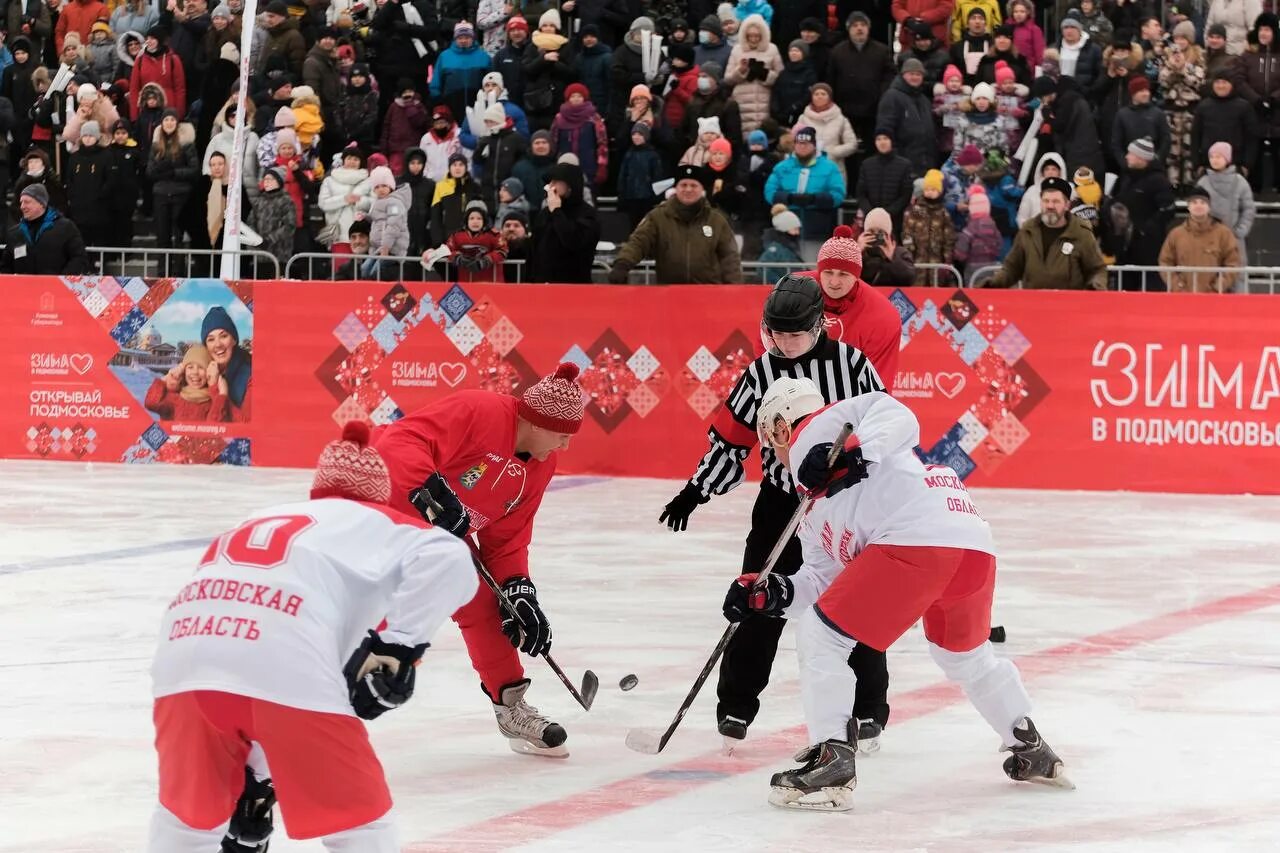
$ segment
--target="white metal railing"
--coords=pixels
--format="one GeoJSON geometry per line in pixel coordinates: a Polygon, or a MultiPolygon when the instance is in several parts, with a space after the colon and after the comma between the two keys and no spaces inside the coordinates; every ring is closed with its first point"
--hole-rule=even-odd
{"type": "MultiPolygon", "coordinates": [[[[369,255],[357,256],[315,252],[311,253],[299,253],[290,257],[285,267],[284,277],[288,279],[313,280],[338,280],[337,274],[346,264],[354,262],[357,268],[351,276],[343,275],[341,280],[359,280],[363,279],[420,281],[427,280],[442,280],[450,274],[444,261],[439,262],[429,269],[423,266],[421,256],[381,256],[369,255]],[[364,275],[360,271],[365,262],[371,260],[378,260],[380,269],[374,274],[364,275]]],[[[510,271],[514,275],[506,280],[511,283],[522,283],[525,276],[526,263],[523,259],[503,262],[504,275],[510,271]]],[[[492,280],[496,281],[498,270],[494,267],[492,280]]]]}
{"type": "MultiPolygon", "coordinates": [[[[96,269],[103,274],[136,275],[143,277],[171,277],[184,278],[218,276],[220,272],[220,262],[225,250],[215,249],[121,247],[104,247],[90,246],[85,249],[96,269]]],[[[276,257],[259,249],[242,249],[234,253],[241,260],[241,276],[246,279],[280,278],[280,263],[276,257]]]]}
{"type": "MultiPolygon", "coordinates": [[[[1162,291],[1168,288],[1169,277],[1173,275],[1188,276],[1219,276],[1223,280],[1221,290],[1228,293],[1235,292],[1235,282],[1244,275],[1250,293],[1256,287],[1260,289],[1265,287],[1266,293],[1275,295],[1280,277],[1280,267],[1249,266],[1245,267],[1199,266],[1111,265],[1108,269],[1108,290],[1127,290],[1137,292],[1162,291]]],[[[966,287],[982,287],[1002,265],[987,265],[971,272],[966,282],[966,287]]],[[[1019,289],[1024,287],[1024,282],[1020,281],[1011,286],[1019,289]]]]}

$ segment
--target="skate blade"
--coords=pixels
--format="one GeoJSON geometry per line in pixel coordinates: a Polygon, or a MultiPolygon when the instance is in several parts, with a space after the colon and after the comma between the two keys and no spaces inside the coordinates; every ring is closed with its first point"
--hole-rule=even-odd
{"type": "Polygon", "coordinates": [[[858,752],[862,755],[869,755],[879,752],[881,747],[880,736],[866,739],[859,739],[857,742],[858,752]]]}
{"type": "Polygon", "coordinates": [[[769,804],[786,809],[834,812],[850,811],[853,807],[853,788],[841,786],[837,787],[825,787],[813,792],[805,793],[797,789],[773,786],[769,796],[769,804]]]}
{"type": "Polygon", "coordinates": [[[569,754],[567,747],[563,744],[556,747],[543,747],[524,739],[518,738],[507,738],[511,750],[518,754],[549,758],[567,758],[569,754]]]}
{"type": "Polygon", "coordinates": [[[1045,786],[1068,790],[1076,790],[1075,784],[1066,776],[1063,763],[1059,761],[1054,766],[1051,777],[1035,777],[1027,781],[1030,781],[1045,786]]]}
{"type": "Polygon", "coordinates": [[[740,754],[740,750],[744,743],[744,739],[737,739],[726,736],[722,736],[722,740],[721,755],[725,757],[733,757],[738,754],[740,754]]]}

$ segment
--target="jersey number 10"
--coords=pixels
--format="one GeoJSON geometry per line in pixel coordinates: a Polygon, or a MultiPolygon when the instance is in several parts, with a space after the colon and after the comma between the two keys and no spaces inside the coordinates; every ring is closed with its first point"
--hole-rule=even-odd
{"type": "Polygon", "coordinates": [[[232,564],[268,570],[276,568],[287,562],[293,541],[302,533],[317,523],[313,517],[304,515],[288,515],[254,519],[227,533],[222,534],[209,545],[199,563],[201,569],[221,558],[232,564]]]}

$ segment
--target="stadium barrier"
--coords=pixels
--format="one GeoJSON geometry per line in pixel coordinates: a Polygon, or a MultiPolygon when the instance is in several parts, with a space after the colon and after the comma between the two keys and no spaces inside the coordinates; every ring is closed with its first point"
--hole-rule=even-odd
{"type": "MultiPolygon", "coordinates": [[[[0,389],[0,457],[62,460],[247,464],[308,467],[343,422],[356,417],[382,424],[464,388],[516,393],[566,359],[583,367],[587,420],[558,465],[563,473],[687,478],[706,448],[706,432],[744,367],[758,353],[762,286],[626,286],[270,281],[16,277],[8,278],[0,350],[8,379],[0,389]],[[232,418],[182,416],[157,404],[166,378],[207,327],[232,330],[241,352],[227,375],[232,418]]],[[[1225,295],[907,288],[888,292],[903,322],[894,393],[921,418],[921,456],[954,467],[971,485],[1037,488],[1280,493],[1274,473],[1280,466],[1280,301],[1225,295]]]]}

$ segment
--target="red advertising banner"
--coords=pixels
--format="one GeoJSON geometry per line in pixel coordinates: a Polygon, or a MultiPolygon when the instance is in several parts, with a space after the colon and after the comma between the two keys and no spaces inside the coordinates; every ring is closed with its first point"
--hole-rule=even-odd
{"type": "MultiPolygon", "coordinates": [[[[309,466],[341,422],[362,416],[380,424],[465,387],[515,393],[565,360],[579,363],[588,397],[587,422],[559,463],[562,472],[663,477],[687,477],[706,448],[706,426],[757,347],[763,287],[678,286],[656,287],[290,282],[226,283],[210,279],[177,280],[16,278],[7,281],[0,354],[8,379],[0,395],[0,457],[309,466]]],[[[1027,292],[909,288],[890,295],[902,318],[902,351],[895,393],[921,417],[923,457],[955,467],[970,484],[1020,487],[1276,493],[1280,430],[1280,300],[1226,295],[1027,292]]]]}

